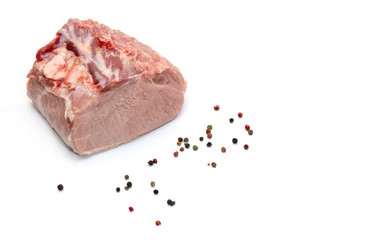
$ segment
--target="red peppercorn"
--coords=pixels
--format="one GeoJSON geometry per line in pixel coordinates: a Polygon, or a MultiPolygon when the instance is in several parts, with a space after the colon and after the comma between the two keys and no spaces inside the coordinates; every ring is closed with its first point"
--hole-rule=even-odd
{"type": "Polygon", "coordinates": [[[160,224],[162,223],[158,220],[154,223],[158,226],[162,225],[160,224]]]}
{"type": "Polygon", "coordinates": [[[247,151],[249,147],[246,143],[244,146],[245,151],[246,149],[247,151]]]}
{"type": "Polygon", "coordinates": [[[221,150],[224,154],[226,152],[226,148],[224,147],[222,147],[221,150]]]}
{"type": "Polygon", "coordinates": [[[133,212],[134,210],[134,208],[130,206],[129,209],[130,212],[133,212]]]}
{"type": "Polygon", "coordinates": [[[214,108],[214,110],[218,111],[220,109],[219,105],[215,105],[214,108]]]}
{"type": "Polygon", "coordinates": [[[212,132],[210,131],[212,130],[208,129],[206,130],[206,134],[208,134],[212,132]]]}
{"type": "Polygon", "coordinates": [[[210,132],[208,135],[207,133],[207,138],[210,139],[212,138],[212,134],[210,132]]]}
{"type": "Polygon", "coordinates": [[[178,151],[174,152],[174,157],[177,157],[178,155],[178,151]]]}
{"type": "Polygon", "coordinates": [[[184,150],[183,146],[182,148],[181,146],[180,151],[183,152],[184,150]]]}
{"type": "Polygon", "coordinates": [[[249,125],[245,125],[245,129],[248,131],[250,128],[250,126],[249,125]]]}
{"type": "Polygon", "coordinates": [[[157,159],[153,159],[153,163],[157,164],[155,163],[157,163],[157,159]]]}
{"type": "Polygon", "coordinates": [[[210,166],[210,163],[206,164],[209,166],[210,166]]]}
{"type": "Polygon", "coordinates": [[[238,114],[239,119],[240,117],[241,119],[243,115],[240,111],[238,114]]]}

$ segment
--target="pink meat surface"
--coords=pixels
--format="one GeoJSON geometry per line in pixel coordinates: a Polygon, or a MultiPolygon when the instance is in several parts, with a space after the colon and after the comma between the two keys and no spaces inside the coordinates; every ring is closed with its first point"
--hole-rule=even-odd
{"type": "Polygon", "coordinates": [[[74,151],[79,154],[91,154],[99,151],[113,148],[161,126],[175,118],[182,108],[186,86],[186,82],[178,69],[148,46],[118,30],[113,30],[106,26],[92,20],[81,21],[76,19],[71,19],[56,33],[56,38],[37,52],[36,60],[28,76],[27,92],[36,107],[65,142],[74,151]]]}

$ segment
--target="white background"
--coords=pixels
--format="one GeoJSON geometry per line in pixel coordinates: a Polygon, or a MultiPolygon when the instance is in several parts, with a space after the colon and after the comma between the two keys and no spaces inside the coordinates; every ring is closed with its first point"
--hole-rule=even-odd
{"type": "Polygon", "coordinates": [[[227,1],[76,1],[1,1],[0,6],[0,57],[1,79],[0,110],[0,239],[290,239],[367,239],[367,116],[366,112],[367,42],[367,1],[310,0],[304,1],[285,0],[227,1]],[[26,76],[34,61],[37,50],[49,42],[69,17],[84,19],[91,18],[130,35],[149,45],[181,70],[188,83],[184,106],[179,116],[168,124],[131,142],[109,151],[82,158],[69,150],[32,105],[26,94],[26,76]],[[199,151],[186,150],[176,159],[172,154],[177,150],[176,141],[178,136],[191,138],[191,144],[198,144],[199,151]],[[209,149],[197,138],[204,135],[207,123],[213,125],[213,147],[209,149]],[[123,188],[126,182],[122,177],[129,173],[134,188],[115,193],[116,186],[123,188]],[[149,182],[154,179],[160,195],[154,196],[149,182]],[[249,137],[243,127],[248,123],[254,130],[254,135],[249,137]],[[147,161],[155,157],[159,162],[153,167],[147,167],[147,161]],[[176,201],[176,206],[170,208],[166,203],[168,197],[176,201]],[[206,165],[215,160],[218,164],[216,169],[206,165]],[[227,146],[227,154],[220,153],[220,146],[227,146]],[[217,103],[222,107],[218,113],[212,109],[217,103]],[[236,146],[231,143],[232,136],[240,140],[236,146]],[[56,187],[61,182],[65,191],[59,192],[56,187]],[[242,148],[245,142],[251,147],[247,152],[242,148]],[[245,114],[241,120],[235,115],[240,111],[245,114]],[[227,121],[231,116],[236,120],[232,125],[227,121]],[[161,220],[162,226],[155,226],[155,220],[161,220]],[[129,205],[136,209],[132,214],[128,210],[129,205]]]}

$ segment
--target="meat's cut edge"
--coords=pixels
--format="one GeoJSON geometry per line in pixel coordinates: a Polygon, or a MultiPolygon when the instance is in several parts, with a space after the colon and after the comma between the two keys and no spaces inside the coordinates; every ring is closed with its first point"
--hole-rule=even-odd
{"type": "Polygon", "coordinates": [[[181,110],[184,100],[184,95],[186,88],[186,82],[179,70],[164,58],[147,46],[119,31],[111,29],[92,20],[82,21],[71,19],[58,33],[56,38],[38,52],[36,61],[28,76],[27,93],[36,107],[65,142],[74,151],[79,154],[90,154],[115,147],[161,126],[175,118],[181,110]],[[73,48],[67,45],[73,42],[73,48]],[[71,37],[76,39],[67,39],[71,37]]]}

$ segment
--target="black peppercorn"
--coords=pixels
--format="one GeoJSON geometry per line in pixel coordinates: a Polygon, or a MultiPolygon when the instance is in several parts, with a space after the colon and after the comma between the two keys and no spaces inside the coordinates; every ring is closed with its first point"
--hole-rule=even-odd
{"type": "Polygon", "coordinates": [[[211,163],[211,164],[213,168],[216,168],[217,164],[214,162],[211,163]]]}
{"type": "Polygon", "coordinates": [[[233,123],[234,121],[233,117],[232,119],[231,117],[229,120],[230,123],[233,123]]]}
{"type": "Polygon", "coordinates": [[[202,140],[205,138],[201,137],[199,139],[200,141],[204,141],[202,140]]]}
{"type": "Polygon", "coordinates": [[[232,141],[234,144],[237,144],[238,140],[237,138],[233,138],[232,141]]]}
{"type": "Polygon", "coordinates": [[[147,162],[149,163],[148,164],[151,166],[155,163],[151,160],[147,162]]]}
{"type": "Polygon", "coordinates": [[[207,147],[211,147],[212,145],[211,141],[210,143],[209,141],[207,144],[207,147]]]}
{"type": "Polygon", "coordinates": [[[183,140],[183,138],[179,137],[178,140],[178,142],[182,142],[183,140]]]}
{"type": "Polygon", "coordinates": [[[160,192],[156,189],[152,192],[154,192],[154,194],[158,194],[160,192]]]}
{"type": "Polygon", "coordinates": [[[63,185],[61,184],[60,183],[57,187],[59,191],[62,191],[63,189],[63,185]]]}
{"type": "Polygon", "coordinates": [[[125,175],[125,179],[128,180],[129,179],[129,175],[125,175]]]}
{"type": "Polygon", "coordinates": [[[189,143],[185,143],[185,148],[188,148],[186,149],[190,148],[190,144],[189,143]]]}
{"type": "Polygon", "coordinates": [[[132,187],[132,183],[130,182],[131,181],[127,182],[127,187],[131,188],[132,187]]]}
{"type": "Polygon", "coordinates": [[[116,192],[120,192],[120,188],[118,186],[116,189],[116,192]]]}
{"type": "Polygon", "coordinates": [[[170,199],[168,199],[167,202],[168,205],[171,205],[172,204],[172,200],[170,199]]]}

